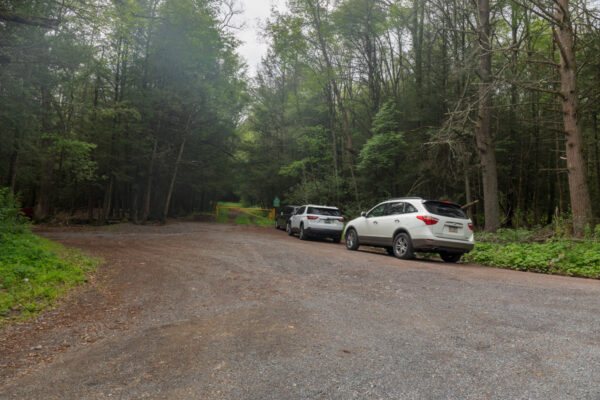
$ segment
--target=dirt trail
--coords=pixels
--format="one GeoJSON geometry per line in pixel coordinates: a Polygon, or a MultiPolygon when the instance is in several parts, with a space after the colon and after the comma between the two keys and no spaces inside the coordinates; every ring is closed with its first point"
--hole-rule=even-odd
{"type": "Polygon", "coordinates": [[[452,265],[434,261],[401,261],[369,249],[353,253],[331,242],[301,241],[276,229],[212,223],[174,223],[162,227],[122,225],[106,228],[45,229],[42,235],[106,259],[92,283],[34,321],[10,326],[0,331],[0,398],[171,398],[176,399],[403,398],[600,398],[600,319],[600,284],[596,281],[505,271],[470,265],[452,265]]]}

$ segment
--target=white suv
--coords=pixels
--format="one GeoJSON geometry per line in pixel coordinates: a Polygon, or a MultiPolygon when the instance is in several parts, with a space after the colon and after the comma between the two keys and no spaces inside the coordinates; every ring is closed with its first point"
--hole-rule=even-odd
{"type": "Polygon", "coordinates": [[[413,258],[414,252],[437,252],[445,262],[457,262],[463,254],[472,250],[474,246],[473,227],[472,222],[458,205],[443,201],[424,200],[420,198],[400,198],[386,201],[375,206],[370,211],[361,213],[361,217],[355,219],[349,222],[345,229],[346,247],[351,250],[357,250],[360,244],[386,248],[389,254],[402,259],[408,259],[413,258]]]}
{"type": "Polygon", "coordinates": [[[297,232],[301,240],[305,240],[311,237],[330,237],[336,243],[340,242],[344,226],[342,214],[337,207],[313,205],[306,205],[298,208],[296,212],[291,217],[286,227],[286,230],[290,236],[297,232]]]}

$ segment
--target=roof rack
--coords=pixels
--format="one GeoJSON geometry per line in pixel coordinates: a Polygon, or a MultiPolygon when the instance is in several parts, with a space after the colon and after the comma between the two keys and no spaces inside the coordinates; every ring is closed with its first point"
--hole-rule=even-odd
{"type": "Polygon", "coordinates": [[[402,197],[398,198],[392,198],[386,201],[406,200],[422,200],[422,198],[420,197],[402,197]]]}

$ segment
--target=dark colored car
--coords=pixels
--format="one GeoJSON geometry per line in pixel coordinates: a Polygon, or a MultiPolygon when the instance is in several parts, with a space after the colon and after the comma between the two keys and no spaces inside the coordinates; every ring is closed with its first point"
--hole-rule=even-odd
{"type": "Polygon", "coordinates": [[[276,213],[275,218],[275,228],[280,229],[285,228],[287,224],[291,217],[299,207],[294,205],[290,205],[279,208],[276,213]]]}

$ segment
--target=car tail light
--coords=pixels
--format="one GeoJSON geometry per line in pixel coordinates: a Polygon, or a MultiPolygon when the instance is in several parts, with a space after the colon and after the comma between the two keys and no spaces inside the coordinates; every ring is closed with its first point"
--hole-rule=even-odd
{"type": "Polygon", "coordinates": [[[433,225],[437,224],[439,220],[436,218],[425,215],[426,216],[417,216],[417,219],[419,219],[423,221],[426,225],[433,225]]]}
{"type": "Polygon", "coordinates": [[[469,223],[468,226],[471,231],[473,231],[473,224],[471,223],[469,223]]]}
{"type": "Polygon", "coordinates": [[[344,222],[344,218],[339,218],[337,219],[338,221],[343,223],[344,222]]]}
{"type": "Polygon", "coordinates": [[[315,220],[319,218],[316,216],[307,216],[307,219],[311,220],[315,220]]]}

